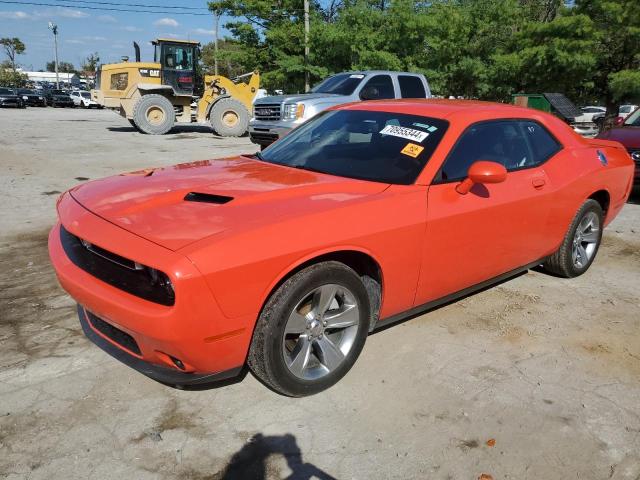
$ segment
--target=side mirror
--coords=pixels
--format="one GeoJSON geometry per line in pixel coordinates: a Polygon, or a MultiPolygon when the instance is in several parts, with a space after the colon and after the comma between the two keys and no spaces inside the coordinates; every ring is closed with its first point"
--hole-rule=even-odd
{"type": "Polygon", "coordinates": [[[614,123],[615,126],[619,126],[623,124],[624,120],[625,119],[621,116],[619,116],[615,118],[614,123]]]}
{"type": "Polygon", "coordinates": [[[379,98],[379,91],[376,87],[370,86],[364,87],[360,94],[360,98],[363,100],[374,100],[379,98]]]}
{"type": "Polygon", "coordinates": [[[485,184],[500,183],[506,180],[507,174],[506,168],[501,164],[491,161],[475,161],[470,167],[468,171],[468,177],[456,186],[456,191],[461,194],[466,194],[470,191],[474,184],[485,184]]]}

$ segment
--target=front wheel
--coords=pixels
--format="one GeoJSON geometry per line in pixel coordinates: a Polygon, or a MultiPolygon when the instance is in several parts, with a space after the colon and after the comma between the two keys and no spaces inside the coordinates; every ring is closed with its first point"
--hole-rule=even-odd
{"type": "Polygon", "coordinates": [[[217,134],[224,137],[237,137],[246,133],[249,123],[249,113],[244,105],[240,102],[232,98],[222,98],[215,103],[211,109],[209,118],[212,127],[217,134]]]}
{"type": "Polygon", "coordinates": [[[156,94],[149,94],[141,97],[137,102],[134,108],[133,118],[138,129],[144,133],[154,135],[162,135],[168,132],[173,128],[175,121],[175,114],[172,103],[166,97],[156,94]]]}
{"type": "Polygon", "coordinates": [[[543,263],[544,269],[556,275],[566,278],[576,277],[586,272],[594,260],[601,242],[603,226],[603,210],[599,203],[592,199],[588,199],[580,208],[576,214],[567,232],[559,249],[543,263]]]}
{"type": "Polygon", "coordinates": [[[338,382],[352,367],[364,346],[369,329],[371,309],[366,290],[360,278],[352,269],[341,263],[330,261],[313,265],[293,275],[274,292],[265,305],[257,322],[248,357],[248,365],[256,376],[274,390],[285,395],[297,397],[314,394],[326,389],[338,382]]]}

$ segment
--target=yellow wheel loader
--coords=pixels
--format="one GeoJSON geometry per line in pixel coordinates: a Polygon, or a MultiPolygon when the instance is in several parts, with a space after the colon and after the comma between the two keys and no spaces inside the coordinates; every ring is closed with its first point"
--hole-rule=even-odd
{"type": "Polygon", "coordinates": [[[91,96],[98,104],[117,111],[140,131],[147,134],[160,135],[167,133],[177,123],[209,123],[219,136],[241,136],[247,131],[252,104],[259,87],[259,74],[254,72],[232,79],[219,75],[206,75],[201,79],[197,67],[200,50],[198,42],[167,39],[158,39],[151,43],[155,46],[153,62],[140,62],[140,48],[134,41],[135,62],[123,61],[122,63],[101,65],[96,72],[96,84],[91,96]],[[199,97],[193,107],[194,97],[199,97]]]}

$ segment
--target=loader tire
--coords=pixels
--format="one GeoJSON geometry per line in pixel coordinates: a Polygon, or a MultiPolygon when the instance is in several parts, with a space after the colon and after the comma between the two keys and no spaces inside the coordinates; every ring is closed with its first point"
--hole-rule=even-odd
{"type": "Polygon", "coordinates": [[[133,120],[140,131],[147,134],[154,135],[162,135],[167,133],[173,128],[175,121],[175,114],[172,103],[166,97],[156,94],[148,94],[141,97],[135,105],[133,115],[133,120]]]}
{"type": "Polygon", "coordinates": [[[249,113],[244,105],[240,102],[232,98],[223,98],[216,102],[211,109],[209,118],[212,127],[219,136],[228,137],[239,137],[246,133],[249,123],[249,113]]]}

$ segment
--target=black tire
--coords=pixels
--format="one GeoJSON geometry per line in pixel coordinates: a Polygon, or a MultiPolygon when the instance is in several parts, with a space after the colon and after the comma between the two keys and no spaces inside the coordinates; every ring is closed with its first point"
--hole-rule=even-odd
{"type": "Polygon", "coordinates": [[[152,135],[162,135],[167,133],[173,128],[175,121],[175,114],[172,103],[166,97],[156,94],[148,94],[141,97],[137,102],[134,108],[133,114],[133,118],[137,127],[141,132],[152,135]]]}
{"type": "Polygon", "coordinates": [[[550,273],[565,278],[572,278],[581,275],[587,271],[593,262],[595,258],[601,242],[603,227],[603,211],[601,205],[596,201],[592,199],[588,199],[582,205],[574,217],[559,249],[544,262],[543,268],[550,273]],[[580,266],[576,265],[572,257],[572,253],[574,246],[574,242],[578,228],[581,223],[587,216],[594,214],[598,220],[598,225],[597,238],[593,252],[587,262],[580,266]]]}
{"type": "Polygon", "coordinates": [[[368,295],[361,279],[352,269],[341,263],[332,261],[312,265],[291,276],[273,293],[266,303],[257,322],[249,351],[247,363],[254,375],[272,389],[287,396],[298,397],[315,394],[330,387],[340,380],[351,368],[362,350],[368,334],[371,317],[371,309],[368,295]],[[356,300],[359,311],[359,322],[352,346],[342,361],[335,369],[317,379],[309,380],[297,377],[287,367],[283,353],[284,332],[288,320],[296,305],[317,288],[329,284],[335,284],[347,288],[356,300]]]}
{"type": "Polygon", "coordinates": [[[249,123],[249,113],[244,105],[240,102],[232,98],[224,98],[217,101],[211,109],[209,119],[212,127],[219,136],[228,137],[238,137],[244,135],[247,131],[249,123]]]}
{"type": "Polygon", "coordinates": [[[138,128],[134,120],[132,119],[127,119],[127,120],[134,129],[136,129],[137,132],[138,130],[138,128]]]}

